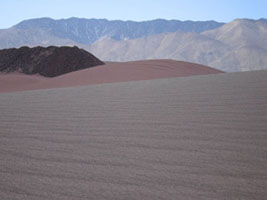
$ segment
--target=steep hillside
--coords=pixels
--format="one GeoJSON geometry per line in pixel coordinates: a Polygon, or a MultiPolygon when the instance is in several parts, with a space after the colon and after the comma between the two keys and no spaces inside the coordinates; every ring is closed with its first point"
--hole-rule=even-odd
{"type": "Polygon", "coordinates": [[[61,38],[52,34],[50,31],[43,29],[32,29],[26,30],[28,29],[22,30],[24,29],[9,28],[11,29],[0,30],[0,49],[11,48],[18,48],[23,46],[27,46],[31,47],[40,46],[46,47],[51,46],[78,46],[85,49],[86,45],[81,44],[73,41],[73,40],[65,38],[61,38]]]}
{"type": "Polygon", "coordinates": [[[179,60],[185,60],[191,62],[197,61],[197,63],[207,64],[217,59],[216,58],[221,56],[224,52],[228,50],[228,47],[221,42],[212,39],[204,35],[196,33],[186,33],[178,32],[176,33],[171,33],[156,35],[148,37],[145,37],[133,40],[116,41],[108,38],[104,38],[98,41],[89,47],[89,51],[93,52],[104,60],[117,61],[137,60],[144,59],[169,58],[179,60]]]}
{"type": "Polygon", "coordinates": [[[261,48],[263,47],[267,48],[267,21],[263,20],[238,19],[237,19],[215,30],[212,30],[204,32],[203,34],[217,40],[222,42],[234,48],[241,48],[247,46],[252,46],[261,48]]]}
{"type": "Polygon", "coordinates": [[[132,39],[147,36],[168,32],[174,32],[178,31],[189,32],[199,32],[214,29],[219,27],[224,24],[213,21],[194,22],[192,21],[166,20],[160,19],[140,22],[116,20],[112,21],[104,19],[89,19],[73,18],[57,20],[54,20],[50,18],[41,18],[37,19],[32,19],[23,21],[9,29],[4,29],[0,30],[0,48],[7,48],[25,46],[36,46],[40,45],[44,46],[53,45],[77,45],[83,47],[82,45],[89,45],[103,37],[109,37],[116,40],[132,39]]]}
{"type": "Polygon", "coordinates": [[[236,20],[217,29],[200,33],[185,33],[181,32],[175,33],[165,33],[157,35],[130,40],[118,41],[108,38],[104,38],[96,42],[87,49],[104,60],[119,61],[162,58],[160,59],[174,59],[203,64],[225,71],[242,71],[267,69],[267,22],[264,20],[245,20],[236,20]]]}

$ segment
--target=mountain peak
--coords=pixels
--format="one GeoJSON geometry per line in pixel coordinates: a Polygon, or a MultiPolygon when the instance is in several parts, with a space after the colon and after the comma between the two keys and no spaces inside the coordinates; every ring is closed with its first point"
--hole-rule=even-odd
{"type": "Polygon", "coordinates": [[[19,29],[25,29],[42,28],[49,28],[55,21],[54,19],[46,17],[42,18],[31,19],[25,20],[19,23],[12,27],[19,29]]]}

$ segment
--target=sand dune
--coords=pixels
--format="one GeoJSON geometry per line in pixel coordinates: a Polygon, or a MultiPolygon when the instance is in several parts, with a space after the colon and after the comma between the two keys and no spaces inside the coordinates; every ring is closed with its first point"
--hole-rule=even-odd
{"type": "Polygon", "coordinates": [[[152,80],[52,89],[0,94],[0,199],[24,200],[33,199],[69,199],[73,200],[88,199],[138,199],[149,200],[166,199],[207,200],[266,199],[267,193],[267,113],[267,71],[249,72],[152,80]]]}
{"type": "Polygon", "coordinates": [[[221,71],[201,65],[190,63],[178,61],[170,60],[148,60],[146,61],[139,61],[119,63],[112,63],[74,72],[64,75],[53,78],[46,78],[22,75],[15,74],[14,76],[11,74],[7,76],[3,75],[0,75],[0,92],[7,92],[27,90],[51,88],[64,87],[68,87],[80,85],[87,85],[94,84],[118,82],[122,82],[138,80],[144,80],[164,78],[175,77],[182,77],[195,75],[210,74],[221,73],[221,71]]]}
{"type": "Polygon", "coordinates": [[[27,75],[19,73],[12,73],[8,74],[4,73],[0,73],[0,92],[10,92],[17,91],[30,90],[37,89],[44,81],[45,83],[46,78],[41,76],[35,75],[27,75]]]}

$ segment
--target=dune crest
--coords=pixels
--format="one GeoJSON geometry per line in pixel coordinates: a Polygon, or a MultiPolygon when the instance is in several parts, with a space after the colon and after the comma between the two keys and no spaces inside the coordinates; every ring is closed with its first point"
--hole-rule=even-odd
{"type": "Polygon", "coordinates": [[[119,62],[109,63],[95,67],[77,71],[52,78],[47,78],[39,76],[29,76],[16,73],[14,74],[0,74],[0,92],[8,92],[28,90],[42,89],[64,87],[69,87],[85,85],[108,83],[121,82],[167,78],[176,77],[183,77],[196,75],[200,75],[222,73],[222,71],[205,66],[197,64],[179,61],[169,60],[147,60],[145,61],[119,62]]]}

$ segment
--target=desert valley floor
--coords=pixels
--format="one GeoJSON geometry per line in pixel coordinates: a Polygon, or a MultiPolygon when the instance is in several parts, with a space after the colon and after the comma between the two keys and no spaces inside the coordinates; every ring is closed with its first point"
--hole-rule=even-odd
{"type": "Polygon", "coordinates": [[[265,200],[267,195],[267,71],[256,71],[254,72],[226,73],[170,78],[112,83],[7,93],[0,93],[0,197],[4,200],[81,199],[174,199],[192,200],[199,199],[265,200]]]}

